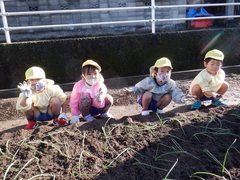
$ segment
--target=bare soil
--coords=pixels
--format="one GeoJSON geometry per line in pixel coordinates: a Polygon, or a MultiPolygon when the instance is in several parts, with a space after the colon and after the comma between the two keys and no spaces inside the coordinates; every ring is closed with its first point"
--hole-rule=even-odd
{"type": "MultiPolygon", "coordinates": [[[[173,179],[231,179],[235,180],[240,179],[240,122],[239,89],[240,74],[228,74],[226,79],[230,85],[229,89],[223,99],[230,105],[226,107],[215,107],[206,102],[199,111],[190,111],[190,101],[186,104],[176,104],[172,102],[166,109],[166,113],[160,117],[153,113],[149,116],[140,116],[141,109],[135,96],[121,96],[121,89],[109,89],[109,93],[114,97],[114,104],[110,111],[114,115],[114,119],[99,119],[90,123],[81,122],[76,124],[62,127],[53,127],[51,123],[43,124],[37,129],[28,131],[23,129],[27,123],[22,113],[15,110],[16,98],[0,99],[0,179],[95,179],[142,179],[153,180],[166,178],[173,179]]],[[[190,80],[177,80],[179,87],[186,91],[190,85],[190,80]]]]}

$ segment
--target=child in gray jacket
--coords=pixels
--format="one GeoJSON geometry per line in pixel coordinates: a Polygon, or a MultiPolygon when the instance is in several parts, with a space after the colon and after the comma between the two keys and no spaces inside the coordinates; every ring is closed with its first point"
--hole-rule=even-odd
{"type": "Polygon", "coordinates": [[[133,87],[131,87],[125,90],[127,94],[132,93],[135,95],[139,95],[139,99],[138,102],[142,107],[142,113],[140,113],[144,116],[149,115],[151,111],[156,113],[161,114],[165,113],[163,109],[167,106],[169,105],[172,100],[177,103],[179,104],[184,103],[188,100],[193,99],[193,97],[185,94],[181,89],[177,87],[176,82],[169,77],[171,77],[171,73],[172,67],[171,62],[168,58],[164,57],[159,59],[155,62],[154,66],[150,67],[150,77],[147,77],[139,82],[133,87]]]}

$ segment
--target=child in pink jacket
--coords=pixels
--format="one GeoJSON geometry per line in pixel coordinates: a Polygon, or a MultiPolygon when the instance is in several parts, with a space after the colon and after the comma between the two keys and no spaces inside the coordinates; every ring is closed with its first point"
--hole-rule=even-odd
{"type": "Polygon", "coordinates": [[[97,119],[94,117],[100,116],[104,118],[110,118],[114,117],[109,113],[109,110],[113,103],[113,98],[111,95],[107,94],[107,88],[104,83],[104,79],[101,74],[101,68],[97,63],[92,60],[86,60],[82,65],[82,74],[81,77],[83,78],[74,85],[70,99],[70,105],[72,117],[72,119],[70,123],[73,124],[79,122],[79,115],[82,115],[83,119],[88,122],[90,122],[97,119]]]}

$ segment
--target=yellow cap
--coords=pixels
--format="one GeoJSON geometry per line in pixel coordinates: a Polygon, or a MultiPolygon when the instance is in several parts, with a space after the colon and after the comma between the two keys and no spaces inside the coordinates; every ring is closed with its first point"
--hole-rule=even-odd
{"type": "Polygon", "coordinates": [[[155,63],[154,67],[160,68],[163,67],[171,67],[169,68],[173,69],[171,63],[169,59],[165,57],[158,59],[155,63]]]}
{"type": "Polygon", "coordinates": [[[151,66],[149,70],[150,72],[150,76],[154,76],[154,69],[155,67],[159,68],[164,67],[171,67],[169,68],[173,69],[171,63],[171,62],[168,58],[164,57],[159,59],[155,62],[154,66],[151,66]]]}
{"type": "Polygon", "coordinates": [[[89,65],[91,65],[95,67],[100,71],[101,71],[101,67],[98,65],[99,64],[92,60],[86,60],[82,65],[82,67],[89,65]]]}
{"type": "Polygon", "coordinates": [[[43,69],[39,67],[34,66],[28,69],[27,70],[25,73],[26,80],[31,79],[45,79],[46,77],[45,78],[45,73],[43,69]]]}
{"type": "Polygon", "coordinates": [[[215,50],[208,51],[205,56],[204,60],[208,58],[211,58],[217,60],[223,61],[224,57],[224,55],[220,50],[214,49],[215,50]]]}

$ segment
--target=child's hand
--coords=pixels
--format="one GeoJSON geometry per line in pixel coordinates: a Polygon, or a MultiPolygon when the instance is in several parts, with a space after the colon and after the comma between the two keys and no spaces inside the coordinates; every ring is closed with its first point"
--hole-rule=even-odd
{"type": "Polygon", "coordinates": [[[213,98],[216,99],[221,99],[222,97],[222,95],[217,93],[213,93],[213,98]]]}
{"type": "Polygon", "coordinates": [[[181,100],[183,103],[184,103],[188,101],[194,101],[196,97],[197,96],[193,95],[188,94],[184,96],[183,96],[181,100]]]}
{"type": "Polygon", "coordinates": [[[123,96],[132,94],[133,90],[134,87],[128,87],[130,88],[125,88],[122,90],[120,95],[123,96]]]}
{"type": "Polygon", "coordinates": [[[17,86],[21,91],[22,92],[24,97],[30,97],[32,93],[31,86],[31,84],[25,81],[22,82],[24,83],[19,83],[19,85],[17,86]]]}
{"type": "Polygon", "coordinates": [[[104,98],[103,92],[102,92],[100,88],[99,92],[95,95],[95,97],[98,101],[102,101],[104,98]]]}

